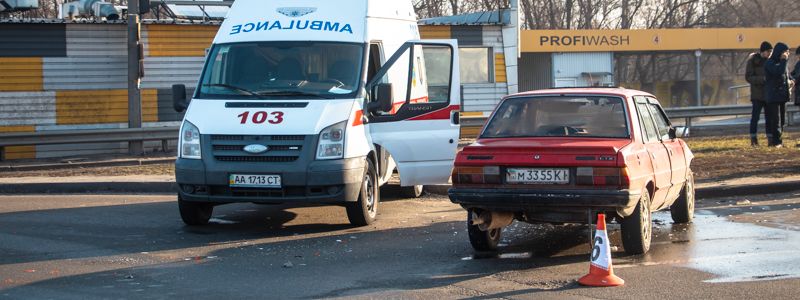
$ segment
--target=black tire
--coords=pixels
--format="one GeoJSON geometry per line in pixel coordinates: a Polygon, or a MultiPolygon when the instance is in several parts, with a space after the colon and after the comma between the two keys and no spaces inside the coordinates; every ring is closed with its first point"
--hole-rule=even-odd
{"type": "Polygon", "coordinates": [[[422,185],[414,185],[416,186],[402,187],[401,186],[402,192],[402,196],[405,198],[420,198],[423,194],[424,190],[424,186],[422,185]]]}
{"type": "Polygon", "coordinates": [[[650,206],[650,194],[645,190],[632,215],[623,219],[621,224],[622,242],[627,254],[632,255],[645,254],[649,249],[651,244],[653,224],[650,206]]]}
{"type": "Polygon", "coordinates": [[[379,190],[375,168],[373,163],[368,160],[367,165],[367,169],[362,180],[362,183],[357,202],[348,202],[346,205],[347,216],[351,224],[355,226],[366,226],[371,224],[377,219],[377,215],[379,200],[379,190]]]}
{"type": "Polygon", "coordinates": [[[192,202],[186,201],[181,199],[179,194],[178,201],[180,214],[183,221],[186,225],[193,226],[200,226],[207,225],[213,213],[214,206],[212,204],[204,203],[192,202]]]}
{"type": "Polygon", "coordinates": [[[695,192],[694,179],[693,175],[690,171],[685,184],[678,199],[671,205],[670,210],[674,223],[681,224],[693,222],[695,203],[695,192]]]}
{"type": "Polygon", "coordinates": [[[502,228],[489,230],[490,231],[482,231],[478,225],[472,225],[472,210],[468,211],[467,224],[468,234],[469,240],[474,250],[482,252],[489,252],[496,251],[502,236],[502,228]]]}

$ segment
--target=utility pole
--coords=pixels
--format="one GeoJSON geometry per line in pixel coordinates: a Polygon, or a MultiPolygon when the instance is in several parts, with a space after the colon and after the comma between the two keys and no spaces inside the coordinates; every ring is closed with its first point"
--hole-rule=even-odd
{"type": "MultiPolygon", "coordinates": [[[[139,87],[140,75],[140,44],[139,0],[128,0],[128,43],[127,47],[128,61],[128,128],[142,128],[142,106],[139,87]]],[[[144,152],[143,141],[132,142],[129,142],[129,155],[142,155],[144,152]]]]}
{"type": "Polygon", "coordinates": [[[702,50],[695,50],[696,63],[695,68],[696,82],[696,106],[703,106],[702,99],[702,77],[701,64],[702,50]]]}

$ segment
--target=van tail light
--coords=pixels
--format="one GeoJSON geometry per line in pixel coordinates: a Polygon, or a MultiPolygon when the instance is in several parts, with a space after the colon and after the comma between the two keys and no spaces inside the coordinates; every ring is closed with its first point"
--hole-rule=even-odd
{"type": "Polygon", "coordinates": [[[454,184],[501,184],[500,173],[500,167],[496,166],[479,166],[477,167],[455,167],[452,174],[452,180],[454,184]]]}
{"type": "Polygon", "coordinates": [[[625,187],[629,186],[629,176],[627,168],[613,168],[591,167],[581,167],[577,169],[576,184],[579,185],[604,186],[608,186],[625,187]]]}

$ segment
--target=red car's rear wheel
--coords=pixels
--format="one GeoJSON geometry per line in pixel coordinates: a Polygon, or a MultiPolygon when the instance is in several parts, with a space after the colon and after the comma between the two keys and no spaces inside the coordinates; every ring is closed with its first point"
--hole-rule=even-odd
{"type": "Polygon", "coordinates": [[[478,225],[473,225],[473,212],[471,210],[467,212],[468,217],[467,222],[468,234],[471,245],[475,250],[484,252],[489,251],[496,251],[502,236],[502,228],[492,229],[485,231],[481,230],[478,225]]]}
{"type": "Polygon", "coordinates": [[[621,225],[622,241],[626,253],[630,255],[644,254],[648,251],[651,243],[652,231],[652,222],[650,204],[650,198],[649,193],[645,190],[642,195],[640,200],[635,209],[633,214],[623,219],[621,225]]]}

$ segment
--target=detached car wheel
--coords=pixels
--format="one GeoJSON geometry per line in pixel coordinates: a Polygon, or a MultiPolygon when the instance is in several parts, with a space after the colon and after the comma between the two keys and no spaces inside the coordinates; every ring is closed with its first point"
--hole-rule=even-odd
{"type": "Polygon", "coordinates": [[[407,187],[402,187],[402,194],[404,198],[420,198],[423,194],[424,190],[424,186],[422,185],[417,185],[413,186],[407,187]]]}
{"type": "Polygon", "coordinates": [[[473,214],[471,210],[468,211],[467,224],[468,234],[470,242],[474,250],[482,252],[496,251],[502,236],[502,228],[493,229],[486,231],[481,230],[478,225],[472,225],[473,214]]]}
{"type": "Polygon", "coordinates": [[[372,223],[376,220],[379,201],[379,190],[375,168],[372,162],[368,160],[367,169],[362,180],[362,184],[357,201],[346,203],[346,209],[348,218],[351,224],[355,226],[366,226],[372,223]]]}
{"type": "Polygon", "coordinates": [[[214,206],[212,204],[195,202],[191,202],[183,200],[178,195],[178,201],[180,214],[183,221],[186,225],[193,226],[198,226],[207,225],[213,213],[214,206]]]}
{"type": "Polygon", "coordinates": [[[648,251],[651,243],[652,233],[652,222],[650,206],[650,196],[646,189],[635,209],[633,214],[623,219],[621,226],[622,239],[623,245],[627,254],[632,255],[644,254],[648,251]]]}
{"type": "Polygon", "coordinates": [[[676,202],[671,205],[670,210],[673,221],[679,224],[693,222],[695,204],[695,200],[694,179],[693,175],[690,171],[680,195],[676,201],[676,202]]]}

